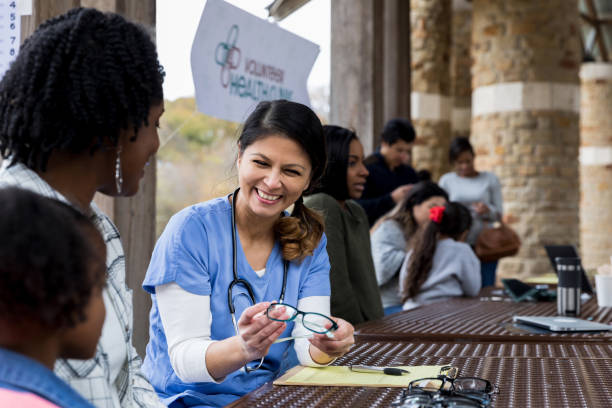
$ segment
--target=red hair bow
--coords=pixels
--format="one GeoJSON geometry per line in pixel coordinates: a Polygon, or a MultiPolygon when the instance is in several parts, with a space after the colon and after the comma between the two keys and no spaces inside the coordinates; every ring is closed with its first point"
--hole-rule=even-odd
{"type": "Polygon", "coordinates": [[[436,206],[429,209],[429,219],[438,224],[440,224],[442,220],[445,208],[446,207],[440,206],[436,206]]]}

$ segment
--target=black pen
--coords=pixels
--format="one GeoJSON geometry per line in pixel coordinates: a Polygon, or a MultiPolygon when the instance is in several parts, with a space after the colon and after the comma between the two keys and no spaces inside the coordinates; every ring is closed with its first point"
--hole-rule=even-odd
{"type": "Polygon", "coordinates": [[[383,367],[360,365],[349,365],[349,369],[354,372],[375,373],[383,373],[389,375],[401,376],[401,375],[410,373],[408,371],[403,369],[390,367],[383,367]]]}

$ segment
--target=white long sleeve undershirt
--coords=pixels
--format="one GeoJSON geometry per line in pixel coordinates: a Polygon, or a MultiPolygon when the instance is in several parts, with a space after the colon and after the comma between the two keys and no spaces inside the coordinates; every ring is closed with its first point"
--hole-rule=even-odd
{"type": "MultiPolygon", "coordinates": [[[[183,289],[176,282],[155,286],[157,305],[166,337],[170,362],[177,376],[184,382],[220,382],[224,379],[217,381],[209,374],[206,363],[206,353],[209,346],[215,341],[210,338],[211,329],[210,296],[195,295],[183,289]]],[[[297,306],[299,310],[319,313],[330,316],[330,296],[311,296],[299,300],[297,306]]],[[[294,347],[300,364],[309,366],[318,367],[323,366],[313,361],[309,351],[309,339],[294,339],[294,347]]],[[[300,324],[295,324],[291,336],[299,336],[311,333],[300,324]]]]}

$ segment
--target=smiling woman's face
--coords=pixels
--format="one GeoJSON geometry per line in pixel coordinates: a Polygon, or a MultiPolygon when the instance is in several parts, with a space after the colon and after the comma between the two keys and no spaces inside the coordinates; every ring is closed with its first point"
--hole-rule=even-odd
{"type": "Polygon", "coordinates": [[[240,191],[237,204],[241,203],[246,204],[248,211],[254,215],[262,217],[278,217],[281,212],[295,203],[309,185],[311,177],[311,164],[307,154],[298,143],[282,135],[274,134],[262,138],[249,145],[240,155],[237,162],[240,191]]]}

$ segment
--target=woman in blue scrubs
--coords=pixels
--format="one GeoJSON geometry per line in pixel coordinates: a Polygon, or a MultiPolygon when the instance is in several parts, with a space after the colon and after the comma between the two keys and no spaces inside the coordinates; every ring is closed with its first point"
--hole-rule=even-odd
{"type": "Polygon", "coordinates": [[[186,208],[172,217],[156,245],[143,285],[152,296],[150,339],[143,370],[164,402],[170,407],[192,407],[223,406],[277,377],[285,367],[292,346],[302,365],[321,366],[329,364],[348,351],[353,343],[353,327],[343,319],[333,318],[338,327],[331,335],[309,332],[301,323],[273,321],[265,313],[271,303],[280,300],[304,312],[316,312],[329,316],[330,302],[329,263],[321,218],[303,205],[302,196],[316,185],[324,171],[326,159],[324,137],[320,121],[308,107],[294,102],[279,100],[260,103],[246,121],[238,142],[239,153],[237,162],[239,189],[235,193],[186,208]],[[277,339],[294,336],[299,339],[274,343],[277,339]],[[236,322],[232,320],[231,307],[235,308],[236,322]],[[283,211],[293,205],[291,216],[283,211]]]}

